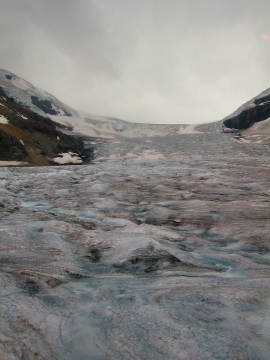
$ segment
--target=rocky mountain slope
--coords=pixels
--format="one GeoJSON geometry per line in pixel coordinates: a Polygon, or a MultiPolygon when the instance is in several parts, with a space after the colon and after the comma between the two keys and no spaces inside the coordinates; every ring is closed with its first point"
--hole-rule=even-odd
{"type": "Polygon", "coordinates": [[[94,156],[94,150],[90,145],[86,151],[83,142],[79,137],[68,135],[63,132],[66,127],[53,121],[49,118],[38,114],[25,106],[16,103],[12,98],[8,97],[7,93],[0,87],[0,161],[4,164],[38,165],[39,166],[63,163],[86,163],[92,160],[94,156]]]}
{"type": "Polygon", "coordinates": [[[238,108],[235,112],[223,119],[223,124],[228,128],[242,129],[246,129],[250,127],[254,124],[265,120],[270,118],[270,87],[264,91],[238,108]]]}

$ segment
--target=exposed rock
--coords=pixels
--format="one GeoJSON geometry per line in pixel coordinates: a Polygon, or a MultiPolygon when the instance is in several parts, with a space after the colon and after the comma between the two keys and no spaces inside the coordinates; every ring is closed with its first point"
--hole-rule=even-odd
{"type": "Polygon", "coordinates": [[[260,122],[269,118],[270,116],[270,89],[268,89],[263,92],[243,105],[233,113],[225,118],[222,123],[228,128],[241,129],[246,129],[250,127],[255,123],[260,122]]]}

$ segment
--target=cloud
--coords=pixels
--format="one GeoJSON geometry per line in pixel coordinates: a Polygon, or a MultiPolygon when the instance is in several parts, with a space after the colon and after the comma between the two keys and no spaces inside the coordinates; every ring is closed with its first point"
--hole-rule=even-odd
{"type": "Polygon", "coordinates": [[[3,29],[1,66],[15,73],[36,85],[52,93],[71,106],[94,113],[108,115],[135,122],[190,123],[217,120],[225,116],[250,98],[269,86],[269,60],[270,50],[268,42],[262,42],[262,34],[269,34],[269,19],[270,3],[263,0],[236,0],[232,2],[227,0],[181,0],[82,0],[78,1],[66,0],[2,0],[1,7],[3,29]]]}

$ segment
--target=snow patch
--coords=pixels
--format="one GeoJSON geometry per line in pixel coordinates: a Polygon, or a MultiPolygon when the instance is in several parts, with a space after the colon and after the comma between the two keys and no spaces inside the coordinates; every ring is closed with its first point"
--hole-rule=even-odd
{"type": "Polygon", "coordinates": [[[59,157],[53,158],[53,161],[59,164],[65,164],[69,163],[78,164],[83,162],[81,158],[77,155],[79,154],[68,152],[70,153],[61,153],[60,152],[59,157]]]}
{"type": "Polygon", "coordinates": [[[29,164],[27,162],[11,161],[0,161],[0,166],[16,166],[25,165],[29,164]]]}
{"type": "Polygon", "coordinates": [[[7,119],[4,117],[0,115],[0,123],[4,124],[8,124],[9,123],[8,119],[7,119]]]}

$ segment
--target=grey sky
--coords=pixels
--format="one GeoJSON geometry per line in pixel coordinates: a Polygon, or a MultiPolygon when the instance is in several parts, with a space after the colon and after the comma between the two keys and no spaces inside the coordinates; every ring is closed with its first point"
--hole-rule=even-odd
{"type": "Polygon", "coordinates": [[[196,123],[219,120],[233,111],[244,102],[270,86],[270,0],[46,0],[0,0],[1,24],[1,67],[12,72],[54,95],[72,107],[92,113],[117,117],[127,121],[161,123],[196,123]]]}

